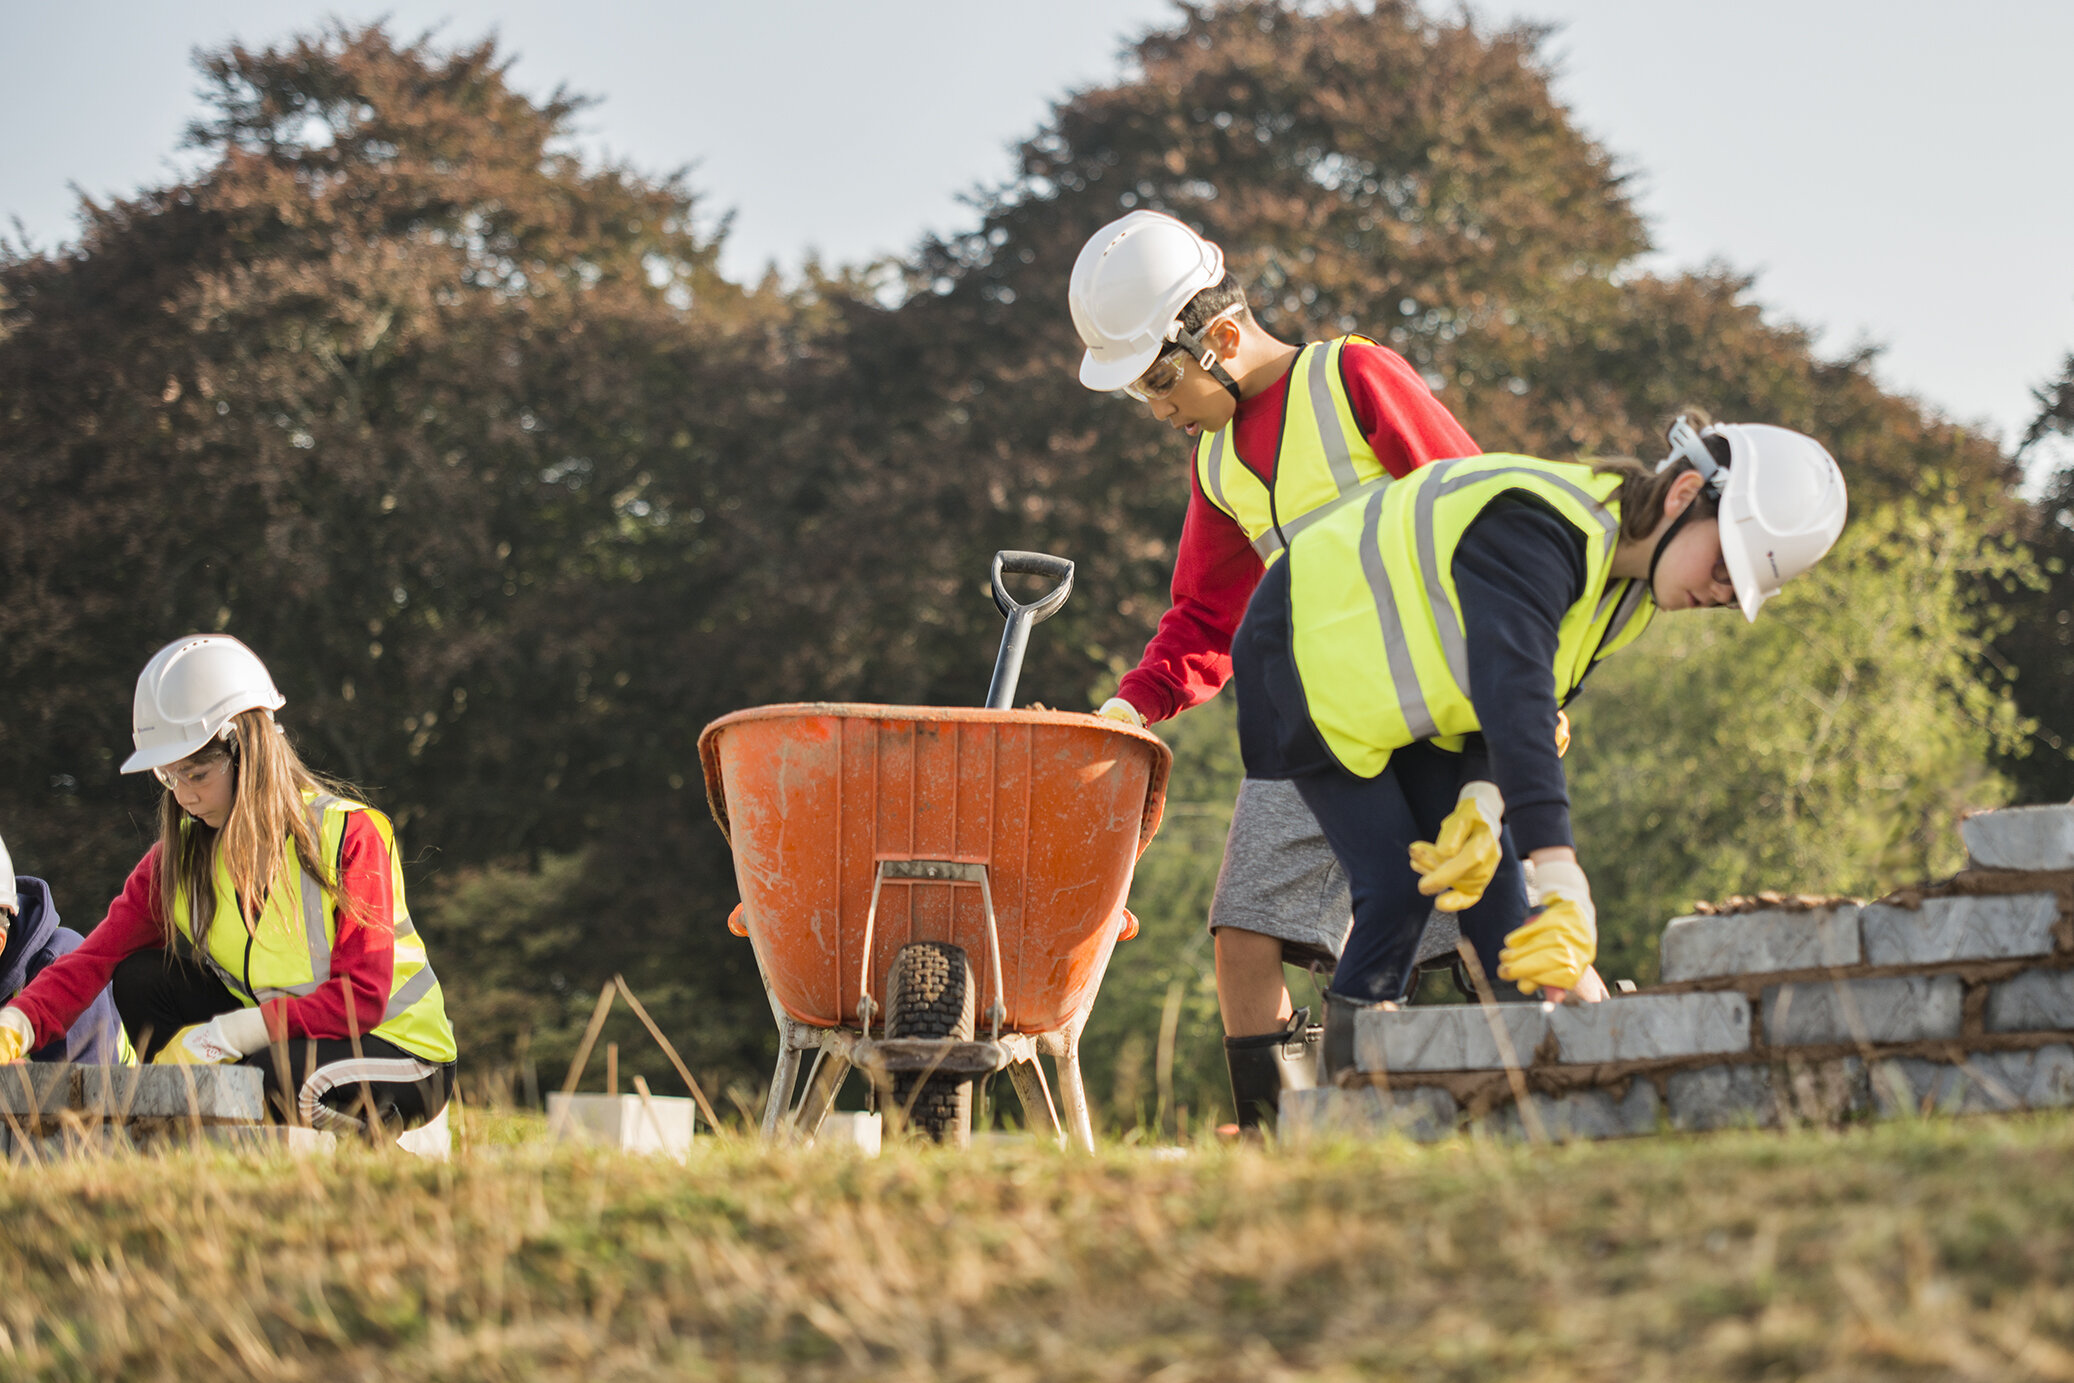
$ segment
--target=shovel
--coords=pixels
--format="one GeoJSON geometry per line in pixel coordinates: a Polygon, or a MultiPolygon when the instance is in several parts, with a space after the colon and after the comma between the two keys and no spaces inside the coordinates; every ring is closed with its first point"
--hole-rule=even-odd
{"type": "Polygon", "coordinates": [[[1075,563],[1065,559],[1036,552],[1006,550],[995,553],[992,565],[992,591],[995,604],[1007,621],[985,705],[989,709],[1010,710],[1018,683],[1031,626],[1055,614],[1071,593],[1075,563]],[[1007,592],[1002,578],[1011,573],[1051,578],[1055,585],[1031,603],[1018,602],[1007,592]]]}

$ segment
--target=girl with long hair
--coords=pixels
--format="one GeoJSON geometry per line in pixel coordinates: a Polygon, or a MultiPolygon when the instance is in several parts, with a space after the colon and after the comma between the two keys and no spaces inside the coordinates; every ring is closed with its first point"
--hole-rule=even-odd
{"type": "Polygon", "coordinates": [[[211,635],[178,640],[158,652],[138,678],[132,753],[122,772],[152,772],[162,785],[158,840],[142,857],[104,919],[78,948],[45,969],[0,1012],[0,1062],[64,1035],[100,988],[110,984],[125,1033],[147,1062],[240,1063],[263,1073],[271,1115],[285,1122],[376,1136],[443,1121],[457,1053],[439,985],[407,908],[392,824],[344,787],[307,769],[273,716],[285,703],[259,658],[234,637],[211,635]]]}

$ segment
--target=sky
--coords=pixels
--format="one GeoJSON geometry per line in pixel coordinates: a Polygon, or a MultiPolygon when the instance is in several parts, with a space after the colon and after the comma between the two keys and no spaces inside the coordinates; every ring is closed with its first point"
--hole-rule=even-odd
{"type": "MultiPolygon", "coordinates": [[[[708,209],[733,215],[722,267],[737,279],[795,271],[811,252],[832,265],[907,251],[927,232],[955,232],[974,219],[964,198],[1009,176],[1012,150],[1068,92],[1115,78],[1128,37],[1174,13],[1168,0],[765,0],[762,4],[428,0],[264,0],[0,0],[0,197],[0,220],[46,248],[73,234],[77,193],[116,195],[178,175],[180,131],[199,111],[191,52],[235,38],[261,44],[340,16],[461,43],[497,31],[521,88],[543,95],[559,85],[601,98],[580,120],[585,145],[654,172],[685,168],[708,209]]],[[[2074,184],[2063,134],[2074,9],[2067,1],[1741,0],[1734,7],[1683,0],[1474,0],[1479,23],[1548,23],[1559,96],[1626,169],[1659,248],[1646,267],[1666,271],[1718,261],[1757,276],[1755,295],[1774,315],[1812,328],[1826,354],[1879,344],[1879,379],[1951,418],[2012,442],[2037,409],[2032,394],[2074,349],[2074,184]]]]}

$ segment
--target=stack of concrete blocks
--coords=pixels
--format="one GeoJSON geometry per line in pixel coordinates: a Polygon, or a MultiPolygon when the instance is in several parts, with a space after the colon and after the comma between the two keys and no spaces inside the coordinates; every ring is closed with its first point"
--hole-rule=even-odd
{"type": "Polygon", "coordinates": [[[1285,1095],[1284,1129],[1291,1136],[1392,1130],[1426,1141],[1469,1128],[1496,1135],[1567,1140],[1942,1112],[1971,1113],[2074,1105],[2074,805],[2017,808],[1977,814],[1961,822],[1970,867],[1948,880],[1865,905],[1847,900],[1783,899],[1673,920],[1662,937],[1660,985],[1594,1005],[1445,1005],[1363,1013],[1357,1027],[1356,1074],[1337,1087],[1285,1095]]]}
{"type": "Polygon", "coordinates": [[[88,1152],[143,1148],[172,1142],[259,1143],[266,1138],[261,1073],[238,1066],[167,1066],[117,1067],[22,1062],[0,1067],[0,1154],[15,1162],[33,1162],[88,1152]]]}

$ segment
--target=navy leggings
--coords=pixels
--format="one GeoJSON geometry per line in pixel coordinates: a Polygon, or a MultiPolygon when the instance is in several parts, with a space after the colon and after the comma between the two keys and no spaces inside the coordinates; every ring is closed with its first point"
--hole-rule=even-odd
{"type": "MultiPolygon", "coordinates": [[[[1293,780],[1350,878],[1354,923],[1332,981],[1333,992],[1364,1000],[1403,1000],[1413,980],[1413,960],[1433,901],[1417,891],[1418,876],[1409,865],[1408,846],[1415,841],[1434,841],[1444,819],[1456,808],[1465,758],[1421,742],[1394,752],[1384,772],[1366,780],[1333,766],[1293,780]]],[[[1457,916],[1463,936],[1472,943],[1497,998],[1517,997],[1517,987],[1499,982],[1496,967],[1505,936],[1522,924],[1528,910],[1523,874],[1509,828],[1501,830],[1502,861],[1479,903],[1457,916]]]]}

